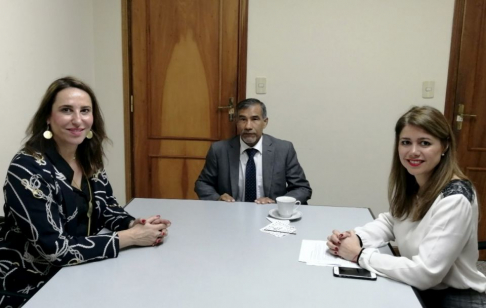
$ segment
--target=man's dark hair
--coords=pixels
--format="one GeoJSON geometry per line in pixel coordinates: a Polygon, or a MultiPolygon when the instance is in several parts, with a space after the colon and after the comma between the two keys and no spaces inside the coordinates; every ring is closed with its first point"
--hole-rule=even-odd
{"type": "Polygon", "coordinates": [[[249,108],[251,106],[258,104],[261,106],[262,111],[262,115],[263,119],[266,119],[267,117],[267,112],[265,104],[259,100],[254,98],[248,98],[238,103],[237,107],[236,108],[237,114],[239,114],[239,111],[245,109],[249,108]]]}

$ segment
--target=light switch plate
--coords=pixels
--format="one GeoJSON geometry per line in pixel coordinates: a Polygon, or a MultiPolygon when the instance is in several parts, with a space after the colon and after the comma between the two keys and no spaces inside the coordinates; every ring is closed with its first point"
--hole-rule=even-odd
{"type": "Polygon", "coordinates": [[[266,94],[266,77],[256,77],[256,94],[266,94]]]}
{"type": "Polygon", "coordinates": [[[424,81],[422,87],[422,97],[425,98],[432,98],[434,97],[435,85],[435,81],[424,81]]]}

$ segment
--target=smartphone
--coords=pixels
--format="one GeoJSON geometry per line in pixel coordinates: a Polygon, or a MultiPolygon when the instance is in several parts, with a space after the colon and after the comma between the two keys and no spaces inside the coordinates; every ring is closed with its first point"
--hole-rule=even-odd
{"type": "Polygon", "coordinates": [[[338,267],[334,267],[333,270],[334,276],[338,277],[349,278],[361,279],[370,280],[376,280],[377,278],[376,274],[368,271],[368,270],[360,268],[338,267]]]}

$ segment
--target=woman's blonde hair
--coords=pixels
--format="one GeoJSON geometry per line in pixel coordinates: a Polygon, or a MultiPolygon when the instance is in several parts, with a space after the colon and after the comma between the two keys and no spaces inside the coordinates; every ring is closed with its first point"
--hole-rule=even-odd
{"type": "Polygon", "coordinates": [[[395,139],[393,159],[391,171],[389,178],[388,197],[390,204],[390,211],[393,216],[397,218],[405,219],[411,216],[412,221],[417,221],[422,219],[441,192],[454,176],[466,180],[467,178],[460,169],[457,161],[456,148],[456,143],[452,129],[448,122],[442,113],[433,107],[425,106],[421,107],[414,107],[400,117],[395,126],[395,139]],[[444,150],[444,154],[441,158],[439,163],[434,169],[426,184],[422,187],[420,196],[418,196],[419,186],[414,176],[408,173],[407,169],[401,164],[398,151],[400,133],[406,125],[411,125],[423,129],[429,134],[440,140],[444,150]],[[421,199],[414,208],[414,200],[417,196],[421,199]]]}

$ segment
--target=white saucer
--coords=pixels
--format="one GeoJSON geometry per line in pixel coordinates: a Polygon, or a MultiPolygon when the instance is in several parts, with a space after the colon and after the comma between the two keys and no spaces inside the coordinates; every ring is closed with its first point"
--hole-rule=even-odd
{"type": "Polygon", "coordinates": [[[302,213],[299,211],[295,211],[293,215],[290,217],[281,217],[278,212],[278,209],[275,208],[269,211],[269,215],[274,218],[282,220],[296,220],[301,218],[302,217],[302,213]]]}

